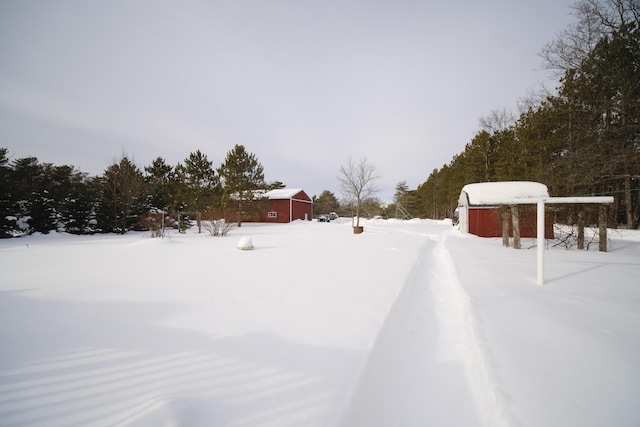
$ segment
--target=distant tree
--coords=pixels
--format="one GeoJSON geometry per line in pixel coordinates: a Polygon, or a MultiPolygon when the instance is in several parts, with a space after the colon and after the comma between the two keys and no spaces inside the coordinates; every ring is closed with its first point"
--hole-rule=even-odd
{"type": "Polygon", "coordinates": [[[45,234],[56,228],[56,215],[55,204],[47,188],[49,181],[46,171],[50,169],[51,165],[41,165],[36,157],[26,157],[14,160],[10,176],[12,197],[16,204],[14,214],[21,231],[27,233],[40,232],[45,234]]]}
{"type": "Polygon", "coordinates": [[[546,183],[552,195],[568,194],[558,190],[562,183],[568,181],[566,174],[568,170],[557,167],[559,159],[566,154],[565,146],[567,127],[560,112],[547,100],[543,102],[536,108],[531,108],[521,115],[515,129],[516,137],[520,142],[525,151],[519,161],[526,169],[527,180],[546,183]]]}
{"type": "Polygon", "coordinates": [[[65,231],[74,234],[93,234],[96,230],[96,211],[98,204],[101,180],[98,178],[90,178],[84,173],[73,171],[69,177],[69,189],[60,210],[61,219],[64,226],[65,231]]]}
{"type": "MultiPolygon", "coordinates": [[[[426,181],[416,189],[421,214],[434,218],[448,216],[455,207],[461,187],[466,183],[508,180],[530,180],[545,183],[552,195],[613,195],[615,200],[610,212],[616,223],[624,223],[630,228],[637,228],[640,215],[640,81],[637,74],[640,66],[640,3],[636,0],[579,0],[573,7],[576,22],[543,49],[541,54],[547,68],[559,72],[560,80],[556,93],[526,104],[516,122],[498,110],[480,121],[481,129],[460,154],[455,155],[449,163],[431,173],[426,181]]],[[[572,217],[556,218],[571,224],[572,217]]]]}
{"type": "Polygon", "coordinates": [[[157,157],[150,165],[144,168],[146,173],[145,178],[148,188],[148,202],[149,209],[159,209],[164,210],[173,207],[174,201],[174,197],[176,190],[176,178],[174,168],[170,165],[166,164],[165,160],[161,157],[157,157]]]}
{"type": "Polygon", "coordinates": [[[527,177],[527,168],[528,164],[526,160],[527,154],[526,147],[523,146],[521,140],[517,139],[513,126],[494,132],[491,137],[494,142],[494,176],[491,180],[498,181],[510,181],[525,180],[527,177]]]}
{"type": "Polygon", "coordinates": [[[16,226],[14,218],[15,210],[14,200],[12,195],[11,174],[11,169],[9,165],[8,149],[0,146],[0,238],[7,238],[12,237],[16,226]]]}
{"type": "Polygon", "coordinates": [[[340,167],[338,178],[341,188],[342,193],[346,200],[353,203],[356,219],[355,226],[359,226],[359,221],[361,213],[361,209],[363,201],[369,198],[380,190],[376,183],[381,177],[376,166],[370,163],[364,158],[360,159],[356,164],[352,158],[348,158],[346,163],[340,167]]]}
{"type": "Polygon", "coordinates": [[[265,182],[263,168],[257,159],[255,155],[246,151],[244,145],[236,145],[233,149],[227,153],[225,160],[217,170],[223,184],[225,195],[235,202],[237,206],[237,227],[242,225],[243,209],[250,209],[251,203],[256,197],[256,193],[266,190],[268,186],[265,182]],[[245,202],[250,202],[246,206],[245,202]]]}
{"type": "Polygon", "coordinates": [[[437,210],[438,183],[439,177],[439,169],[434,169],[428,177],[426,181],[418,186],[417,191],[420,200],[419,215],[420,217],[429,218],[435,218],[435,214],[437,210]]]}
{"type": "Polygon", "coordinates": [[[515,120],[512,113],[512,112],[504,108],[502,109],[497,109],[493,110],[487,115],[483,116],[479,118],[479,122],[481,129],[489,133],[492,133],[502,131],[508,128],[513,125],[515,120]]]}
{"type": "Polygon", "coordinates": [[[30,227],[29,228],[29,233],[38,232],[43,234],[47,234],[51,231],[56,230],[57,226],[57,212],[55,206],[54,200],[49,196],[46,191],[39,191],[34,193],[30,203],[30,210],[29,214],[30,218],[28,222],[30,227]]]}
{"type": "Polygon", "coordinates": [[[368,197],[362,201],[360,211],[362,217],[368,218],[372,218],[378,216],[383,216],[387,214],[383,208],[383,204],[379,198],[373,197],[368,197]]]}
{"type": "Polygon", "coordinates": [[[579,0],[572,7],[576,19],[552,41],[544,45],[539,54],[543,61],[543,65],[546,69],[558,71],[560,76],[571,70],[579,69],[583,61],[588,57],[599,42],[606,36],[618,30],[627,24],[640,24],[640,3],[636,0],[579,0]]]}
{"type": "Polygon", "coordinates": [[[123,155],[119,162],[115,162],[106,169],[100,180],[100,200],[97,217],[98,227],[102,232],[111,232],[123,234],[132,229],[138,223],[139,217],[144,211],[144,195],[143,190],[144,182],[142,174],[135,164],[127,157],[123,155]]]}
{"type": "Polygon", "coordinates": [[[460,167],[462,156],[457,156],[449,165],[445,165],[440,169],[434,169],[425,183],[421,184],[416,191],[418,210],[421,216],[423,216],[434,219],[440,219],[452,216],[457,205],[459,193],[463,185],[458,172],[460,167]]]}
{"type": "Polygon", "coordinates": [[[396,202],[401,199],[405,195],[406,195],[409,190],[409,188],[406,181],[401,181],[395,187],[396,191],[394,195],[394,201],[396,202]]]}
{"type": "Polygon", "coordinates": [[[340,208],[339,202],[334,194],[328,190],[324,190],[320,195],[320,196],[315,199],[314,204],[314,209],[315,213],[320,215],[324,214],[328,214],[332,212],[337,212],[340,208]]]}
{"type": "Polygon", "coordinates": [[[396,184],[393,202],[390,207],[395,214],[397,218],[405,218],[404,210],[405,212],[404,201],[405,197],[409,191],[409,188],[406,181],[402,181],[396,184]]]}
{"type": "Polygon", "coordinates": [[[407,213],[412,217],[420,216],[420,197],[416,190],[410,190],[406,182],[407,181],[401,181],[396,186],[396,191],[394,195],[394,203],[388,207],[391,209],[390,213],[400,218],[405,218],[407,213]]]}
{"type": "Polygon", "coordinates": [[[46,234],[54,230],[67,231],[79,233],[90,232],[95,206],[95,193],[92,185],[87,185],[86,175],[77,171],[71,166],[55,166],[49,163],[40,163],[36,157],[28,157],[17,159],[9,166],[5,148],[0,150],[0,209],[2,210],[0,218],[0,235],[7,237],[28,233],[38,232],[46,234]],[[77,203],[84,200],[84,207],[77,203]],[[76,224],[83,224],[80,229],[76,224]]]}
{"type": "Polygon", "coordinates": [[[567,136],[566,153],[562,159],[563,167],[574,172],[579,193],[588,194],[595,191],[601,193],[611,191],[615,197],[624,192],[624,213],[619,219],[633,229],[638,225],[634,213],[640,200],[633,200],[633,190],[638,188],[640,175],[640,82],[637,75],[640,64],[640,23],[634,22],[624,24],[601,39],[582,62],[578,69],[566,71],[555,103],[566,112],[572,126],[567,136]]]}
{"type": "MultiPolygon", "coordinates": [[[[186,209],[192,212],[200,213],[211,207],[217,200],[220,196],[221,190],[219,179],[212,167],[212,162],[208,160],[207,156],[199,150],[193,152],[184,160],[184,164],[178,164],[175,169],[176,177],[186,202],[186,209]]],[[[201,218],[197,216],[199,233],[201,231],[201,218]]]]}
{"type": "Polygon", "coordinates": [[[281,189],[286,188],[286,185],[283,183],[279,181],[275,181],[272,183],[268,184],[267,189],[268,190],[281,189]]]}

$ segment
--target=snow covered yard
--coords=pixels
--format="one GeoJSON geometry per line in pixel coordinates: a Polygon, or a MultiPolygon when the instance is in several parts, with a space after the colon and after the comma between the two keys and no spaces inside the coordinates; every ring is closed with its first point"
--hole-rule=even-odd
{"type": "Polygon", "coordinates": [[[482,426],[599,425],[636,426],[640,423],[640,284],[640,235],[637,231],[611,232],[610,253],[546,250],[547,286],[535,285],[535,250],[502,249],[500,240],[462,236],[447,223],[424,221],[373,221],[365,224],[365,234],[352,235],[349,223],[245,224],[224,239],[190,233],[155,240],[141,233],[118,236],[34,236],[0,242],[0,424],[4,426],[120,425],[241,426],[482,426]],[[242,236],[251,236],[255,250],[241,251],[234,248],[242,236]]]}

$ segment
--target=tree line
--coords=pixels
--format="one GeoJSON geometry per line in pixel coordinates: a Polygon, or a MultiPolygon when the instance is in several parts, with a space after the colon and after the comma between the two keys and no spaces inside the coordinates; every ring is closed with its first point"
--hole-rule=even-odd
{"type": "Polygon", "coordinates": [[[236,145],[217,169],[201,150],[193,152],[181,163],[171,167],[162,157],[158,157],[141,171],[126,154],[115,161],[99,176],[90,176],[69,165],[58,166],[39,162],[36,157],[24,157],[10,162],[8,148],[0,148],[0,237],[10,237],[39,232],[61,231],[77,234],[110,233],[125,233],[131,230],[149,230],[168,214],[178,221],[176,213],[184,212],[193,216],[205,212],[217,217],[227,216],[241,225],[242,219],[250,217],[258,207],[254,202],[260,192],[285,186],[280,182],[266,183],[262,166],[255,156],[240,145],[236,145]]]}
{"type": "Polygon", "coordinates": [[[507,111],[495,111],[480,121],[481,128],[464,149],[447,164],[431,172],[426,181],[415,190],[408,190],[405,183],[399,183],[395,199],[417,216],[433,218],[452,217],[459,194],[465,184],[477,182],[528,180],[546,183],[552,196],[613,195],[615,202],[610,212],[610,221],[614,224],[624,224],[629,228],[637,228],[640,211],[640,2],[636,0],[581,0],[572,7],[577,21],[541,50],[543,65],[560,76],[556,93],[528,100],[521,105],[519,117],[513,119],[507,111]]]}

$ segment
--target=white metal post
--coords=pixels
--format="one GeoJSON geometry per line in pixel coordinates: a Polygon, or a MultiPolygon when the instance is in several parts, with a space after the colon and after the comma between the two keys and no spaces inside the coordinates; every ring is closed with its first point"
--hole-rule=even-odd
{"type": "Polygon", "coordinates": [[[544,254],[545,232],[545,204],[544,200],[537,201],[537,281],[538,285],[544,285],[544,254]]]}

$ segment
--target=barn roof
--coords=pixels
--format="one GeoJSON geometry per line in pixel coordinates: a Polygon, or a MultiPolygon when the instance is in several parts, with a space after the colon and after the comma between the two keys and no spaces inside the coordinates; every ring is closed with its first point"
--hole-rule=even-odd
{"type": "Polygon", "coordinates": [[[299,193],[303,191],[302,189],[298,188],[286,188],[282,189],[277,189],[271,190],[265,193],[264,196],[271,200],[276,199],[290,199],[299,193]]]}
{"type": "Polygon", "coordinates": [[[548,198],[549,194],[546,185],[537,182],[521,181],[507,181],[503,182],[491,182],[467,184],[463,187],[460,197],[460,204],[464,204],[465,198],[469,206],[498,205],[506,201],[514,199],[528,199],[532,198],[541,199],[548,198]]]}

